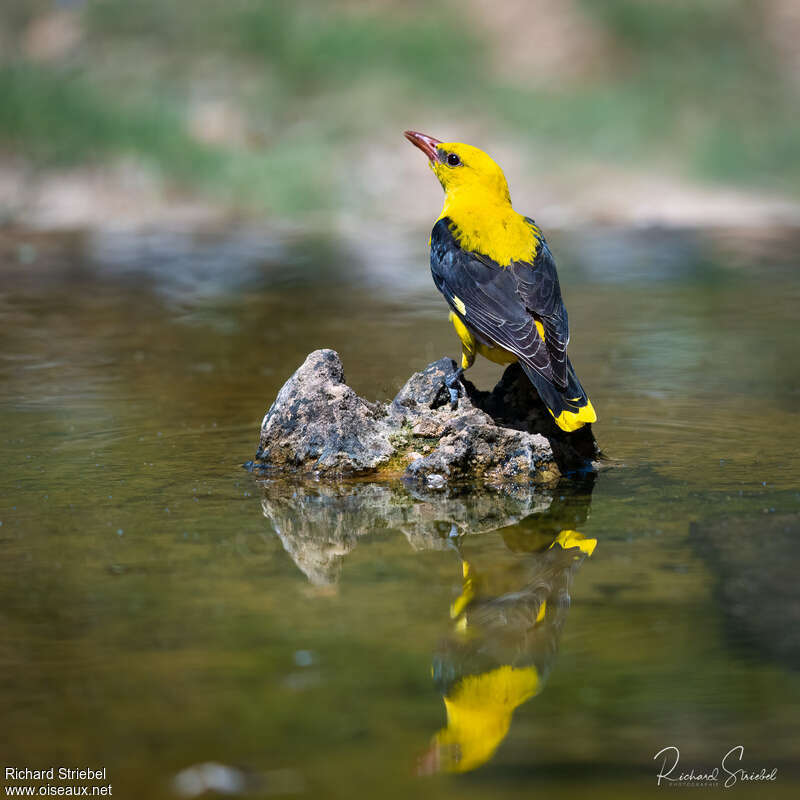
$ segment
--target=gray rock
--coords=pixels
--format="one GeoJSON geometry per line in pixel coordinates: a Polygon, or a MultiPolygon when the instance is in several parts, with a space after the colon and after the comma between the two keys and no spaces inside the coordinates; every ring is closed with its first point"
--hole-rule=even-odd
{"type": "Polygon", "coordinates": [[[559,431],[519,366],[511,365],[492,392],[481,392],[465,379],[457,409],[451,409],[444,381],[457,368],[454,360],[443,358],[411,376],[390,404],[374,404],[358,396],[345,382],[341,361],[333,349],[312,352],[281,390],[263,420],[256,466],[270,472],[296,471],[321,477],[368,474],[399,477],[429,488],[441,488],[446,483],[479,480],[491,487],[514,492],[514,486],[553,482],[564,469],[585,468],[599,455],[589,425],[572,435],[559,431]]]}
{"type": "Polygon", "coordinates": [[[482,477],[487,484],[498,487],[515,482],[531,483],[557,477],[553,451],[545,437],[498,426],[491,421],[485,422],[474,414],[465,414],[447,421],[437,446],[430,455],[413,461],[406,469],[406,477],[428,481],[435,476],[452,480],[465,480],[477,476],[482,477]]]}
{"type": "Polygon", "coordinates": [[[295,469],[306,472],[335,473],[348,473],[372,470],[392,457],[394,448],[388,439],[393,430],[388,423],[385,408],[362,399],[345,383],[341,361],[336,351],[325,349],[312,352],[301,366],[284,385],[262,421],[260,442],[256,459],[272,467],[295,469]]]}
{"type": "Polygon", "coordinates": [[[427,366],[424,370],[411,376],[395,397],[392,403],[392,411],[403,416],[414,416],[427,413],[429,409],[445,405],[449,400],[449,396],[443,381],[456,370],[456,364],[451,358],[442,358],[427,366]]]}

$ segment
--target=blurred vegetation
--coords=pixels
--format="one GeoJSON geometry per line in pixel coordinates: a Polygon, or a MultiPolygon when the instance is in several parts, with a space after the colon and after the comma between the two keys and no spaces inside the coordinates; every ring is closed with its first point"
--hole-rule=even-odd
{"type": "MultiPolygon", "coordinates": [[[[580,0],[568,6],[607,43],[575,80],[542,79],[523,67],[511,76],[494,68],[509,44],[466,6],[449,0],[371,3],[265,0],[5,0],[0,10],[0,154],[20,155],[40,167],[105,162],[120,155],[130,157],[191,188],[280,213],[323,208],[352,193],[349,167],[367,145],[401,148],[400,129],[453,118],[448,134],[456,135],[464,119],[526,139],[537,152],[644,167],[655,164],[668,171],[797,193],[800,182],[800,122],[797,115],[798,84],[766,32],[767,0],[671,0],[580,0]]],[[[548,28],[537,14],[549,14],[558,4],[538,3],[531,6],[529,48],[538,48],[548,28]]]]}

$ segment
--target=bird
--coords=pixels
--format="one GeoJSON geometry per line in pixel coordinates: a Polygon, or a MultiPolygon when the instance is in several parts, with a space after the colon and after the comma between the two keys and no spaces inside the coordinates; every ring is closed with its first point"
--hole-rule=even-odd
{"type": "Polygon", "coordinates": [[[429,165],[445,191],[445,203],[430,236],[430,264],[434,283],[450,306],[450,319],[461,342],[461,364],[446,380],[452,408],[457,408],[461,375],[474,363],[477,353],[498,364],[519,363],[560,429],[569,433],[597,420],[596,413],[568,358],[569,326],[554,259],[542,232],[533,219],[517,213],[512,206],[507,181],[501,167],[479,148],[459,142],[443,142],[431,136],[408,129],[404,136],[428,157],[429,165]]]}

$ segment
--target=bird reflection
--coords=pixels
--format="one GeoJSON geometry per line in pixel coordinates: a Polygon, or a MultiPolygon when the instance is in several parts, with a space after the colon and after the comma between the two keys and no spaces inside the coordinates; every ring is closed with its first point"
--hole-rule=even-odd
{"type": "Polygon", "coordinates": [[[517,525],[500,531],[505,546],[500,554],[481,548],[472,559],[468,553],[469,539],[455,543],[462,570],[462,591],[451,606],[452,629],[434,657],[432,671],[435,684],[443,696],[447,720],[419,764],[419,773],[470,771],[488,762],[508,733],[514,710],[540,692],[553,664],[569,606],[571,581],[584,559],[592,554],[597,543],[573,528],[587,519],[592,483],[560,483],[556,498],[547,511],[531,515],[517,525]]]}
{"type": "Polygon", "coordinates": [[[417,766],[420,774],[470,771],[489,761],[508,733],[515,709],[541,691],[553,664],[569,606],[571,581],[585,558],[592,555],[597,541],[578,532],[589,513],[594,474],[561,480],[554,488],[531,487],[517,496],[478,491],[422,493],[414,489],[373,484],[304,487],[265,484],[262,507],[287,552],[313,585],[333,587],[338,580],[341,564],[363,534],[389,527],[401,530],[415,550],[452,550],[457,557],[462,589],[450,607],[451,628],[434,655],[432,673],[446,709],[446,722],[417,766]]]}

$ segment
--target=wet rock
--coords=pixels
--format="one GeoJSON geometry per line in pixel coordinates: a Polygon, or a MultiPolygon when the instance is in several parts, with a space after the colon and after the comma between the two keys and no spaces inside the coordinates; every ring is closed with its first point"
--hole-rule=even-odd
{"type": "Polygon", "coordinates": [[[444,384],[445,379],[455,371],[455,362],[449,358],[442,358],[427,366],[424,370],[411,376],[395,397],[392,403],[392,410],[401,416],[415,417],[420,414],[426,414],[429,409],[440,407],[449,401],[449,396],[444,384]]]}
{"type": "Polygon", "coordinates": [[[538,434],[531,434],[497,426],[491,421],[487,423],[468,417],[452,421],[446,426],[437,446],[430,455],[412,462],[406,470],[406,476],[411,479],[426,480],[429,485],[432,478],[439,480],[464,480],[480,475],[489,485],[500,486],[510,483],[542,482],[558,475],[552,450],[546,438],[538,434]]]}
{"type": "Polygon", "coordinates": [[[301,366],[284,385],[262,421],[260,443],[256,459],[273,467],[293,468],[308,472],[344,473],[370,470],[387,461],[395,451],[389,440],[392,429],[388,423],[385,409],[360,397],[345,383],[342,365],[338,353],[329,349],[313,351],[301,366]]]}
{"type": "Polygon", "coordinates": [[[332,349],[312,352],[283,387],[263,420],[256,466],[272,473],[290,470],[322,477],[367,474],[403,477],[422,486],[439,489],[446,484],[477,479],[494,488],[512,491],[514,486],[552,482],[564,471],[589,468],[599,454],[589,425],[572,435],[559,430],[520,367],[512,364],[492,392],[479,391],[467,380],[462,380],[462,390],[457,409],[451,409],[444,380],[456,370],[456,362],[444,357],[411,376],[390,404],[376,404],[361,398],[346,384],[340,357],[332,349]]]}

